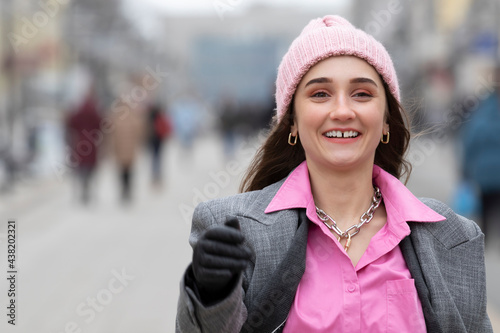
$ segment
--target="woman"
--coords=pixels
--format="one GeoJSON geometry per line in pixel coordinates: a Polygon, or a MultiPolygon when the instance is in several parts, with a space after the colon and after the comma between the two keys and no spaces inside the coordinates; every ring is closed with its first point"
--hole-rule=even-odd
{"type": "Polygon", "coordinates": [[[382,45],[339,16],[327,16],[310,22],[291,46],[279,67],[276,92],[277,110],[275,125],[250,168],[242,186],[244,194],[200,204],[195,211],[190,242],[194,248],[193,261],[182,280],[176,326],[177,332],[482,332],[492,332],[486,312],[483,236],[476,224],[455,214],[443,204],[434,200],[418,201],[398,179],[411,170],[403,157],[408,145],[409,132],[405,125],[396,74],[390,57],[382,45]]]}
{"type": "Polygon", "coordinates": [[[118,109],[114,110],[111,116],[111,122],[113,130],[111,139],[114,153],[118,169],[121,194],[121,200],[123,204],[129,204],[132,200],[134,168],[145,133],[145,105],[137,104],[135,106],[118,113],[118,109]]]}

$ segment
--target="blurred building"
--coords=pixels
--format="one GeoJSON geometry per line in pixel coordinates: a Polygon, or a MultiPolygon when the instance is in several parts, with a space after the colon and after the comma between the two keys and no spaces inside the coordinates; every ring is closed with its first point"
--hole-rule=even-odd
{"type": "Polygon", "coordinates": [[[164,105],[174,103],[180,97],[193,96],[212,114],[228,96],[248,112],[258,109],[270,112],[273,107],[274,82],[278,65],[291,42],[311,19],[329,14],[343,14],[358,27],[367,31],[383,42],[393,57],[400,81],[404,101],[417,116],[417,122],[449,125],[450,114],[463,113],[472,108],[478,91],[491,84],[488,69],[499,60],[498,46],[500,2],[496,0],[473,1],[469,0],[358,0],[333,2],[321,7],[302,9],[296,7],[242,4],[232,6],[231,2],[215,2],[213,12],[207,14],[176,16],[157,12],[154,33],[147,35],[140,29],[139,22],[149,21],[124,6],[125,0],[90,0],[63,2],[56,1],[38,2],[0,1],[0,33],[2,37],[0,52],[0,183],[10,172],[35,161],[37,172],[52,172],[53,161],[64,159],[64,146],[60,124],[67,111],[77,104],[90,81],[95,84],[101,109],[105,113],[130,85],[140,85],[145,75],[154,71],[161,73],[163,81],[147,97],[161,101],[164,105]],[[217,8],[217,3],[222,3],[226,6],[217,8]]]}
{"type": "Polygon", "coordinates": [[[64,70],[64,47],[61,36],[63,18],[67,7],[56,2],[46,3],[1,1],[1,12],[2,48],[0,54],[2,69],[0,76],[0,171],[0,188],[11,182],[17,177],[24,177],[35,171],[32,165],[42,152],[49,154],[50,147],[43,144],[43,137],[47,134],[46,129],[50,122],[57,122],[59,118],[58,95],[58,82],[64,70]]]}
{"type": "Polygon", "coordinates": [[[474,98],[479,98],[476,91],[488,89],[484,86],[492,66],[499,61],[498,47],[500,2],[495,0],[476,1],[468,0],[425,0],[416,2],[404,0],[354,0],[350,15],[357,26],[367,31],[383,42],[393,57],[401,86],[404,104],[412,111],[416,122],[422,122],[424,127],[430,125],[437,125],[453,130],[457,129],[456,121],[451,121],[458,114],[461,122],[465,119],[464,115],[474,106],[474,98]]]}
{"type": "Polygon", "coordinates": [[[102,105],[106,106],[113,102],[117,92],[115,88],[132,75],[140,76],[147,72],[147,67],[159,66],[166,68],[169,64],[168,53],[160,54],[156,42],[146,40],[131,20],[124,14],[122,0],[109,0],[105,1],[93,0],[86,1],[72,1],[64,20],[63,36],[69,52],[68,57],[71,64],[82,66],[88,69],[95,83],[102,105]]]}
{"type": "MultiPolygon", "coordinates": [[[[165,17],[164,22],[165,37],[163,47],[176,56],[173,76],[175,80],[173,90],[197,88],[209,101],[215,101],[224,95],[229,94],[241,101],[265,102],[271,97],[279,63],[291,42],[311,19],[325,15],[328,10],[305,11],[297,9],[287,9],[256,5],[244,11],[226,9],[217,16],[214,8],[214,15],[190,17],[165,17]]],[[[340,7],[335,14],[346,14],[340,7]]]]}
{"type": "Polygon", "coordinates": [[[15,181],[38,175],[58,175],[58,168],[65,167],[67,152],[64,136],[64,117],[79,103],[88,90],[88,85],[93,84],[97,90],[101,109],[106,111],[120,92],[121,84],[131,77],[145,75],[149,66],[167,68],[168,57],[157,54],[154,44],[147,43],[123,12],[121,0],[90,1],[46,1],[32,2],[0,1],[1,20],[0,25],[1,40],[0,57],[1,70],[0,75],[0,188],[5,188],[15,181]]]}

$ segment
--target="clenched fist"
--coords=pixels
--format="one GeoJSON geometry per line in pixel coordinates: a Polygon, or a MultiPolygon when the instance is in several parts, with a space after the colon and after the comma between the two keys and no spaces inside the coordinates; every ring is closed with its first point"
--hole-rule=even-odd
{"type": "Polygon", "coordinates": [[[234,285],[234,281],[247,266],[251,256],[251,252],[247,247],[243,246],[244,236],[240,230],[240,226],[236,217],[232,217],[225,222],[224,226],[216,227],[205,231],[194,248],[192,265],[195,282],[202,297],[206,300],[220,299],[225,296],[234,285]]]}

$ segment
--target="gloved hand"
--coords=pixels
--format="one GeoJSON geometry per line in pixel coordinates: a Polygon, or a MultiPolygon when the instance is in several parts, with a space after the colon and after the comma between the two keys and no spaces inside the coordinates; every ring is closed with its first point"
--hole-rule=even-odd
{"type": "Polygon", "coordinates": [[[232,217],[226,221],[224,226],[216,227],[205,231],[194,248],[192,266],[195,281],[203,301],[208,302],[218,299],[222,299],[231,291],[236,279],[239,275],[247,266],[251,256],[251,252],[248,248],[243,246],[244,237],[240,230],[240,226],[236,217],[232,217]]]}

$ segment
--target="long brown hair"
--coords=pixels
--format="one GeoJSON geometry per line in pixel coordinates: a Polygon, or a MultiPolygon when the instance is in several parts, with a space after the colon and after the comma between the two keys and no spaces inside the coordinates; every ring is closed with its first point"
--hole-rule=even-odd
{"type": "MultiPolygon", "coordinates": [[[[299,137],[295,146],[288,145],[288,138],[293,120],[293,99],[287,112],[279,122],[273,119],[273,125],[267,138],[254,157],[240,186],[240,192],[259,190],[284,178],[305,159],[305,153],[299,137]]],[[[398,101],[391,93],[386,83],[382,80],[384,87],[387,103],[387,111],[386,118],[390,131],[390,141],[387,145],[380,143],[376,150],[374,163],[398,179],[405,175],[405,183],[411,172],[411,165],[404,156],[408,148],[410,139],[409,121],[407,113],[398,101]]]]}

